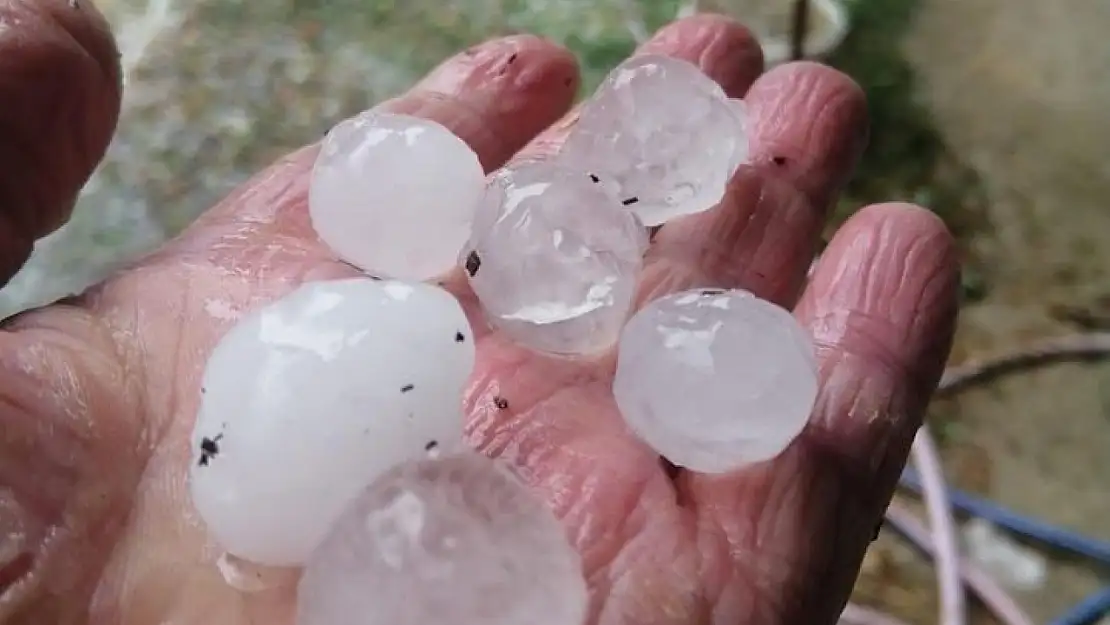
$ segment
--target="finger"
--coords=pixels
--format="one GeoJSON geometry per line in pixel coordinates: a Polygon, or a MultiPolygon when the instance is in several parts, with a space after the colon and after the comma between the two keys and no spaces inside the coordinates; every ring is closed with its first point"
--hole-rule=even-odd
{"type": "Polygon", "coordinates": [[[958,263],[954,242],[942,222],[930,212],[904,203],[866,207],[840,229],[820,261],[795,313],[812,334],[817,350],[822,387],[812,419],[800,438],[775,460],[731,475],[715,476],[683,474],[679,486],[715,529],[727,535],[740,563],[761,574],[753,582],[776,604],[781,623],[831,622],[846,600],[863,555],[893,491],[926,406],[939,379],[950,346],[956,318],[958,263]]]}
{"type": "MultiPolygon", "coordinates": [[[[406,94],[377,105],[379,110],[422,117],[440,123],[468,143],[488,170],[498,166],[570,108],[579,81],[576,60],[567,50],[539,38],[525,35],[492,40],[448,59],[406,94]]],[[[221,234],[211,226],[222,223],[234,225],[236,237],[243,237],[239,227],[246,224],[250,236],[291,238],[307,245],[308,254],[327,255],[312,230],[307,209],[309,174],[318,148],[314,144],[293,153],[243,185],[196,224],[198,236],[187,245],[209,248],[221,234]]]]}
{"type": "Polygon", "coordinates": [[[578,89],[579,74],[576,60],[570,52],[552,43],[531,35],[520,35],[499,40],[466,51],[439,67],[406,95],[382,104],[383,109],[435,120],[448,127],[471,145],[488,172],[496,169],[568,110],[578,89]]]}
{"type": "MultiPolygon", "coordinates": [[[[730,97],[742,97],[763,70],[762,49],[754,36],[747,28],[735,21],[720,15],[696,15],[673,22],[662,28],[650,39],[642,44],[633,55],[656,54],[681,59],[694,64],[723,88],[730,97]]],[[[581,108],[580,104],[548,130],[538,136],[524,151],[522,156],[534,157],[552,154],[557,151],[576,122],[581,108]]]]}
{"type": "Polygon", "coordinates": [[[121,84],[118,54],[107,23],[88,0],[73,3],[68,0],[0,0],[0,121],[0,286],[6,283],[28,258],[35,240],[55,230],[68,219],[79,190],[103,156],[115,127],[120,106],[121,84]]]}
{"type": "Polygon", "coordinates": [[[763,298],[787,306],[792,305],[802,284],[830,205],[856,165],[866,142],[867,128],[866,102],[862,90],[848,76],[823,65],[805,62],[779,66],[758,79],[748,94],[751,165],[742,167],[734,177],[720,205],[709,211],[671,221],[657,232],[647,256],[638,301],[640,305],[665,294],[701,286],[747,289],[763,298]]]}

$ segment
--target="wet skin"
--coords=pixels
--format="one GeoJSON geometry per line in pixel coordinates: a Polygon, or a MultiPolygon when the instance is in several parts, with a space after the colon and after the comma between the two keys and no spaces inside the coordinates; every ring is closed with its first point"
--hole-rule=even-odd
{"type": "MultiPolygon", "coordinates": [[[[835,622],[902,466],[949,349],[956,310],[957,261],[951,237],[941,222],[923,208],[894,203],[865,207],[840,228],[807,285],[806,275],[827,211],[865,146],[867,126],[864,95],[848,77],[814,63],[789,64],[764,73],[759,48],[748,30],[721,17],[696,16],[665,27],[643,49],[689,59],[752,107],[754,165],[738,175],[720,208],[668,224],[658,232],[649,252],[639,301],[691,286],[743,287],[793,308],[818,345],[822,390],[809,428],[782,456],[770,463],[730,475],[706,476],[665,470],[657,456],[623,431],[609,391],[611,363],[555,363],[527,354],[487,330],[478,337],[478,367],[466,397],[469,440],[483,452],[513,461],[557,512],[583,557],[591,591],[591,622],[619,625],[815,625],[835,622]]],[[[315,148],[309,146],[282,159],[215,206],[181,236],[83,295],[6,321],[0,342],[0,527],[22,554],[0,563],[0,623],[89,623],[121,625],[291,623],[292,592],[287,586],[243,594],[227,586],[214,564],[220,553],[191,509],[186,484],[191,430],[205,356],[239,313],[280,296],[304,281],[351,275],[312,235],[305,208],[308,174],[315,148]]],[[[0,36],[0,267],[6,280],[25,260],[34,241],[66,221],[78,189],[102,156],[115,125],[120,95],[117,53],[104,21],[87,0],[0,0],[0,36]]],[[[383,110],[426,116],[449,127],[472,145],[489,170],[520,154],[551,151],[575,119],[569,110],[579,79],[569,52],[535,37],[517,36],[481,44],[448,60],[408,93],[380,105],[383,110]]],[[[447,284],[474,311],[460,271],[447,284]]]]}

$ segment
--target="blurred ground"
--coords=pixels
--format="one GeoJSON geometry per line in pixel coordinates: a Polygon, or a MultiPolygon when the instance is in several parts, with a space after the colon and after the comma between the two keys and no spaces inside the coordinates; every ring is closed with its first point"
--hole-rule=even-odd
{"type": "MultiPolygon", "coordinates": [[[[1062,306],[1084,305],[1110,293],[1110,81],[1110,47],[1104,41],[1110,21],[1110,5],[1102,0],[1071,0],[1047,3],[1036,0],[924,0],[903,44],[917,78],[920,96],[947,148],[977,175],[981,227],[967,233],[969,256],[986,291],[980,301],[965,306],[954,361],[1005,351],[1037,337],[1072,331],[1053,314],[1062,306]]],[[[936,406],[935,414],[945,437],[950,473],[962,487],[988,495],[1012,507],[1104,539],[1110,539],[1110,365],[1075,364],[1010,377],[936,406]]],[[[1023,603],[1038,622],[1045,622],[1098,586],[1093,571],[1057,560],[1043,589],[1022,595],[1023,603]]]]}
{"type": "MultiPolygon", "coordinates": [[[[966,244],[965,308],[954,361],[1009,350],[1031,339],[1070,331],[1053,313],[1060,305],[1081,305],[1110,292],[1110,82],[1110,46],[1105,43],[1110,7],[1106,0],[850,0],[856,29],[830,61],[858,78],[869,94],[874,118],[873,146],[837,212],[841,217],[868,201],[902,198],[923,202],[945,217],[966,244]]],[[[662,23],[679,8],[675,0],[297,0],[99,0],[117,29],[129,74],[125,111],[108,159],[87,188],[71,224],[39,245],[34,260],[0,296],[0,315],[80,289],[118,262],[150,248],[181,228],[240,181],[282,153],[316,138],[334,121],[398,92],[449,53],[492,34],[526,29],[563,41],[580,55],[589,88],[634,45],[634,37],[662,23]]],[[[933,423],[942,438],[951,475],[960,486],[1076,529],[1110,539],[1110,365],[1066,365],[1010,378],[936,404],[933,423]]],[[[912,624],[929,625],[937,618],[930,568],[897,539],[884,533],[869,555],[857,590],[857,600],[889,609],[912,624]]],[[[1096,570],[1056,559],[1044,587],[1018,595],[1039,623],[1047,620],[1097,586],[1096,570]]],[[[716,0],[722,8],[750,5],[758,0],[716,0]]]]}

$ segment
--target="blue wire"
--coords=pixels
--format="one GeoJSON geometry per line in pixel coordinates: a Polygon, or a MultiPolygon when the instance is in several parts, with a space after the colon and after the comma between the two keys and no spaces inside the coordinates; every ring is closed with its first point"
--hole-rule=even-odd
{"type": "Polygon", "coordinates": [[[1110,585],[1086,597],[1066,613],[1052,621],[1050,625],[1094,625],[1101,618],[1110,612],[1110,585]]]}
{"type": "MultiPolygon", "coordinates": [[[[947,492],[950,505],[963,512],[986,520],[1014,532],[1056,548],[1065,550],[1110,565],[1110,543],[1082,535],[1015,512],[990,501],[950,487],[947,492]]],[[[1050,625],[1093,625],[1110,612],[1110,587],[1106,587],[1082,600],[1067,612],[1053,621],[1050,625]]],[[[920,494],[923,488],[916,471],[907,467],[901,477],[900,484],[920,494]]]]}
{"type": "MultiPolygon", "coordinates": [[[[1014,512],[990,501],[976,497],[968,493],[951,488],[947,491],[951,505],[961,511],[984,519],[1009,530],[1048,545],[1082,555],[1106,565],[1110,565],[1110,543],[1082,535],[1014,512]]],[[[920,493],[922,487],[916,471],[906,468],[900,483],[911,490],[920,493]]]]}

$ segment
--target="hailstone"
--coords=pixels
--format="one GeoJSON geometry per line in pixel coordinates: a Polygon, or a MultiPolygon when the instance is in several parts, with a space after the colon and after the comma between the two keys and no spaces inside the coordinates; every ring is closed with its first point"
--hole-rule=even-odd
{"type": "Polygon", "coordinates": [[[649,226],[656,226],[679,216],[705,211],[719,203],[735,170],[747,160],[746,110],[741,100],[730,100],[719,86],[689,62],[658,55],[636,56],[617,67],[582,108],[579,118],[561,149],[559,158],[595,173],[649,226]]]}
{"type": "Polygon", "coordinates": [[[722,473],[773,458],[789,445],[807,423],[817,396],[818,380],[812,339],[788,311],[742,290],[701,289],[672,294],[649,303],[632,317],[620,337],[613,392],[618,407],[630,429],[674,465],[705,473],[722,473]]]}
{"type": "Polygon", "coordinates": [[[459,251],[469,234],[475,207],[485,185],[484,170],[475,152],[450,130],[432,121],[408,116],[369,111],[337,124],[324,138],[311,175],[308,204],[312,223],[319,236],[339,257],[373,275],[416,281],[431,279],[452,270],[459,251]]]}
{"type": "Polygon", "coordinates": [[[190,485],[193,503],[215,541],[234,556],[265,565],[288,566],[302,563],[352,497],[378,476],[404,460],[422,457],[430,451],[455,449],[462,444],[462,392],[474,365],[475,353],[470,327],[454,296],[431,285],[357,278],[304,284],[286,296],[243,317],[217,344],[204,369],[199,409],[191,439],[190,485]]]}
{"type": "Polygon", "coordinates": [[[623,210],[619,202],[602,187],[596,175],[547,160],[531,160],[512,165],[495,172],[479,205],[472,237],[465,247],[461,262],[491,324],[521,345],[542,352],[564,355],[583,355],[602,351],[614,344],[628,315],[647,243],[647,232],[634,214],[623,210]]]}
{"type": "Polygon", "coordinates": [[[488,458],[471,453],[415,462],[397,467],[357,497],[309,560],[298,588],[297,625],[424,625],[438,623],[466,625],[583,625],[589,598],[580,560],[557,519],[517,478],[488,458]]]}

